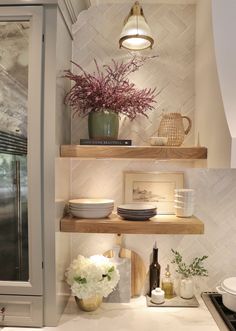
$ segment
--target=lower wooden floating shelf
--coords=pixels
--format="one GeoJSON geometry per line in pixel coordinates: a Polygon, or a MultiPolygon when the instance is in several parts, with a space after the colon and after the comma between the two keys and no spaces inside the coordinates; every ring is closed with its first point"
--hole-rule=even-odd
{"type": "Polygon", "coordinates": [[[158,215],[154,217],[147,221],[132,221],[124,220],[115,214],[113,214],[107,218],[101,219],[79,219],[71,216],[67,216],[61,219],[61,232],[93,233],[110,233],[133,234],[204,234],[204,226],[203,222],[194,216],[187,218],[180,218],[173,215],[158,215]]]}

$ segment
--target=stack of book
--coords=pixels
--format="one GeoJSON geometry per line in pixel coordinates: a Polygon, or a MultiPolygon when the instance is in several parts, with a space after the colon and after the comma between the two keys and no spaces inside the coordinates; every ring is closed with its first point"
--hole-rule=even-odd
{"type": "Polygon", "coordinates": [[[111,140],[107,140],[89,139],[80,139],[80,145],[102,145],[115,146],[119,145],[126,146],[131,146],[132,144],[132,140],[123,139],[111,140]]]}

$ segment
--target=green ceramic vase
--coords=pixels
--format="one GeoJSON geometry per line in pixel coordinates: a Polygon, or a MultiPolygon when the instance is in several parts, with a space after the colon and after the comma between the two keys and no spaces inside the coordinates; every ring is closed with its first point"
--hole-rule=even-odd
{"type": "Polygon", "coordinates": [[[116,139],[118,138],[119,126],[119,119],[118,114],[108,110],[102,110],[98,112],[90,112],[88,116],[88,124],[89,138],[92,139],[98,139],[111,140],[116,139]]]}

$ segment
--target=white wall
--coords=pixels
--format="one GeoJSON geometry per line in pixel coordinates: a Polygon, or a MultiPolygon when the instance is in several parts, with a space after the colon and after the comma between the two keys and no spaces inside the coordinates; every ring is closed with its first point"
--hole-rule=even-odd
{"type": "Polygon", "coordinates": [[[235,96],[236,76],[236,45],[234,41],[235,40],[236,20],[236,4],[235,0],[227,0],[227,2],[220,0],[212,0],[213,30],[214,30],[215,48],[216,57],[220,83],[225,112],[232,140],[232,151],[231,166],[235,168],[236,166],[236,100],[235,96]]]}
{"type": "MultiPolygon", "coordinates": [[[[65,202],[67,202],[69,198],[70,194],[70,160],[57,158],[55,162],[55,180],[56,184],[55,191],[56,215],[55,226],[56,231],[55,244],[55,260],[56,272],[54,281],[56,286],[56,301],[54,307],[55,311],[54,313],[56,317],[55,322],[61,316],[68,301],[70,295],[70,291],[65,281],[65,270],[68,266],[71,260],[71,238],[70,234],[66,233],[60,232],[60,220],[64,212],[65,202]]],[[[54,295],[54,301],[55,299],[55,293],[54,295]]]]}
{"type": "Polygon", "coordinates": [[[195,136],[202,146],[208,147],[208,167],[213,168],[225,168],[230,167],[231,157],[231,137],[225,115],[224,110],[217,72],[214,48],[211,14],[211,0],[200,0],[197,5],[196,18],[196,48],[195,71],[195,136]]]}

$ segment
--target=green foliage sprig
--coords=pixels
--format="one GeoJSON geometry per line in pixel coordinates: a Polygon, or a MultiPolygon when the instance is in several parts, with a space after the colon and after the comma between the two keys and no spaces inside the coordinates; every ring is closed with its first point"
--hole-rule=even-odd
{"type": "Polygon", "coordinates": [[[181,274],[185,277],[196,276],[208,276],[208,272],[204,267],[202,262],[208,258],[208,256],[197,257],[193,259],[192,263],[188,265],[184,262],[183,263],[183,259],[180,253],[179,252],[172,249],[171,250],[174,255],[174,257],[171,263],[176,264],[177,267],[175,271],[180,274],[181,274]]]}

